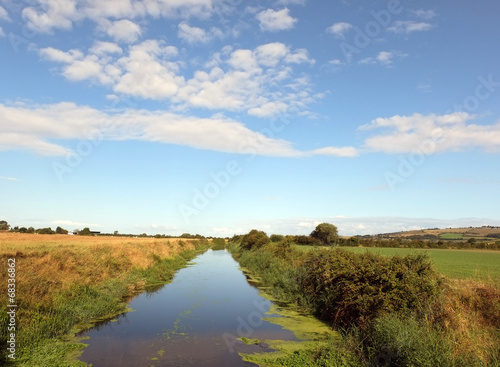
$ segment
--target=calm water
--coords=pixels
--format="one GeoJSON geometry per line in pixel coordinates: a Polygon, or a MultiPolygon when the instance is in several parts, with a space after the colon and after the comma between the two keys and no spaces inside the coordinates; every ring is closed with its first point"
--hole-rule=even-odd
{"type": "Polygon", "coordinates": [[[159,367],[171,366],[222,367],[255,366],[250,363],[242,361],[237,352],[266,351],[266,345],[246,345],[235,338],[295,340],[293,333],[278,326],[261,319],[272,304],[257,294],[258,290],[249,284],[235,261],[227,251],[209,251],[193,259],[192,265],[179,271],[171,283],[152,294],[143,293],[131,301],[130,305],[135,311],[123,315],[116,321],[103,324],[88,331],[82,335],[90,338],[82,342],[90,345],[83,352],[80,360],[98,367],[154,366],[159,367]]]}

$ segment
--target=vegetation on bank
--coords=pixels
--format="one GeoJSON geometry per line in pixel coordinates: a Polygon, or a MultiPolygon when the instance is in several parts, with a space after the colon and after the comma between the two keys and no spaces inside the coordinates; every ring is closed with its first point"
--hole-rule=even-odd
{"type": "MultiPolygon", "coordinates": [[[[16,356],[14,364],[3,349],[0,358],[0,365],[41,366],[86,366],[71,356],[84,346],[70,336],[91,326],[95,323],[127,311],[127,300],[139,292],[151,290],[171,280],[175,272],[202,251],[206,250],[211,244],[205,240],[192,240],[137,238],[69,236],[54,235],[40,236],[15,233],[0,233],[0,261],[6,264],[9,258],[16,258],[16,356]]],[[[2,302],[0,309],[0,329],[6,331],[8,322],[6,302],[2,302]]],[[[2,284],[7,284],[7,267],[2,266],[0,276],[2,284]]],[[[1,344],[6,345],[6,333],[2,331],[1,344]]]]}
{"type": "Polygon", "coordinates": [[[230,242],[230,250],[243,267],[261,279],[263,285],[275,298],[292,305],[303,312],[313,314],[329,324],[343,335],[342,341],[310,348],[266,363],[273,366],[411,366],[500,366],[500,291],[495,285],[465,280],[449,279],[436,272],[428,256],[424,254],[408,254],[390,257],[365,252],[360,254],[339,248],[327,250],[321,249],[302,251],[291,236],[273,237],[274,242],[263,232],[254,230],[244,236],[234,236],[230,242]],[[329,359],[325,355],[336,356],[329,359]]]}

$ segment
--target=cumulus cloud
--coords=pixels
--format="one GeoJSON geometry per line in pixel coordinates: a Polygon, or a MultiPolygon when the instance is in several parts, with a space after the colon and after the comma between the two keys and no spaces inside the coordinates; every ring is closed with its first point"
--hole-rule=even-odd
{"type": "Polygon", "coordinates": [[[223,38],[224,36],[223,32],[219,29],[215,27],[210,28],[212,29],[207,30],[197,27],[190,26],[187,22],[181,22],[178,27],[178,37],[184,41],[190,44],[205,44],[209,42],[215,38],[223,38]]]}
{"type": "Polygon", "coordinates": [[[274,31],[287,30],[293,28],[298,19],[292,17],[288,8],[284,8],[280,10],[269,9],[259,12],[256,17],[259,22],[261,30],[266,31],[274,31]]]}
{"type": "Polygon", "coordinates": [[[398,51],[380,51],[375,57],[371,57],[365,58],[359,61],[360,64],[378,64],[383,66],[392,67],[396,58],[400,58],[408,56],[398,51]]]}
{"type": "Polygon", "coordinates": [[[131,43],[135,42],[138,39],[142,32],[141,27],[137,24],[127,19],[111,22],[107,22],[106,33],[116,41],[118,42],[131,43]]]}
{"type": "Polygon", "coordinates": [[[211,61],[187,80],[181,74],[182,61],[178,59],[178,49],[157,40],[147,40],[130,46],[125,50],[116,43],[106,42],[96,42],[86,53],[75,49],[64,51],[50,47],[40,50],[40,55],[45,59],[61,64],[60,73],[71,81],[88,81],[109,87],[117,94],[156,100],[168,100],[173,103],[182,106],[235,111],[245,111],[252,115],[262,117],[275,117],[280,114],[303,112],[307,105],[317,100],[321,96],[312,94],[307,77],[294,75],[294,66],[301,64],[314,64],[315,60],[311,58],[305,49],[292,50],[289,46],[279,42],[268,43],[252,49],[236,49],[226,48],[213,56],[211,61]]]}
{"type": "Polygon", "coordinates": [[[188,18],[192,17],[205,18],[209,17],[216,11],[217,5],[213,0],[140,0],[136,1],[112,0],[101,1],[89,0],[35,0],[25,7],[22,12],[23,17],[26,21],[28,28],[43,33],[50,33],[55,29],[70,30],[75,21],[87,19],[100,23],[104,20],[110,21],[118,19],[133,19],[146,16],[170,18],[175,17],[188,18]]]}
{"type": "Polygon", "coordinates": [[[428,31],[434,27],[430,23],[410,21],[395,21],[391,26],[387,28],[387,30],[397,34],[407,34],[415,32],[424,31],[428,31]]]}
{"type": "Polygon", "coordinates": [[[358,127],[360,131],[375,131],[379,133],[365,139],[364,146],[367,150],[391,153],[416,153],[431,154],[446,151],[457,151],[474,148],[479,148],[489,152],[500,152],[500,122],[484,125],[469,123],[478,117],[464,112],[457,112],[445,115],[431,115],[414,114],[410,116],[401,116],[397,115],[389,118],[377,118],[368,124],[358,127]]]}
{"type": "Polygon", "coordinates": [[[220,117],[202,118],[162,111],[152,111],[129,109],[123,112],[104,112],[88,107],[67,102],[57,104],[30,106],[21,104],[10,106],[0,104],[0,124],[4,127],[0,135],[0,150],[12,150],[17,149],[28,150],[41,155],[64,156],[72,153],[70,149],[52,141],[100,139],[98,140],[136,140],[188,146],[193,148],[240,154],[287,157],[302,157],[312,155],[332,155],[335,149],[339,149],[337,156],[346,156],[341,153],[343,148],[332,148],[328,152],[316,151],[300,151],[295,149],[291,143],[285,140],[271,138],[260,132],[251,130],[240,122],[231,119],[220,117]]]}
{"type": "Polygon", "coordinates": [[[338,22],[327,28],[327,32],[334,34],[335,36],[339,38],[343,38],[345,37],[345,33],[352,28],[353,28],[352,24],[345,22],[338,22]]]}

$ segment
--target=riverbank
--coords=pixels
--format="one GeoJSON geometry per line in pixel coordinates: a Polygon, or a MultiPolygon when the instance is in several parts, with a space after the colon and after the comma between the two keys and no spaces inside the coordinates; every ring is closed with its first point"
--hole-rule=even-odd
{"type": "Polygon", "coordinates": [[[426,366],[500,366],[500,342],[498,333],[500,314],[500,291],[494,285],[472,281],[445,278],[434,270],[429,258],[422,254],[389,257],[366,253],[358,254],[339,249],[303,251],[285,239],[279,242],[258,243],[255,248],[243,249],[240,245],[242,237],[234,237],[230,246],[230,250],[239,263],[261,282],[267,293],[305,314],[313,314],[333,327],[341,337],[328,343],[319,343],[297,353],[286,353],[273,361],[265,356],[247,356],[248,360],[259,361],[261,365],[278,366],[393,366],[405,365],[426,366]]]}
{"type": "Polygon", "coordinates": [[[15,342],[13,354],[1,353],[0,364],[7,365],[66,367],[86,366],[76,358],[83,345],[70,336],[77,332],[88,328],[100,320],[111,318],[127,310],[127,300],[138,293],[169,282],[177,270],[185,266],[189,260],[210,247],[208,241],[170,239],[95,237],[55,235],[40,235],[9,233],[0,233],[0,261],[6,265],[1,267],[0,281],[6,286],[9,278],[8,265],[9,259],[15,259],[15,317],[13,326],[7,313],[10,309],[7,301],[3,302],[0,308],[1,315],[0,322],[2,345],[6,344],[13,333],[15,342]]]}

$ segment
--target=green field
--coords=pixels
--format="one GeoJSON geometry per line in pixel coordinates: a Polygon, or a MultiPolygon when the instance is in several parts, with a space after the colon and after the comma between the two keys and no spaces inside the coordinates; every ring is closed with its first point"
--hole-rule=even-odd
{"type": "Polygon", "coordinates": [[[461,233],[444,233],[439,235],[439,237],[443,239],[452,240],[463,239],[464,237],[465,236],[461,233]]]}
{"type": "MultiPolygon", "coordinates": [[[[396,248],[373,248],[351,247],[342,247],[344,248],[359,253],[368,251],[388,256],[399,254],[418,253],[424,252],[429,255],[437,270],[442,274],[451,278],[466,279],[471,279],[481,281],[500,283],[500,252],[496,251],[476,250],[460,250],[438,249],[418,249],[396,248]]],[[[301,246],[301,248],[308,249],[312,249],[312,246],[301,246]]]]}

